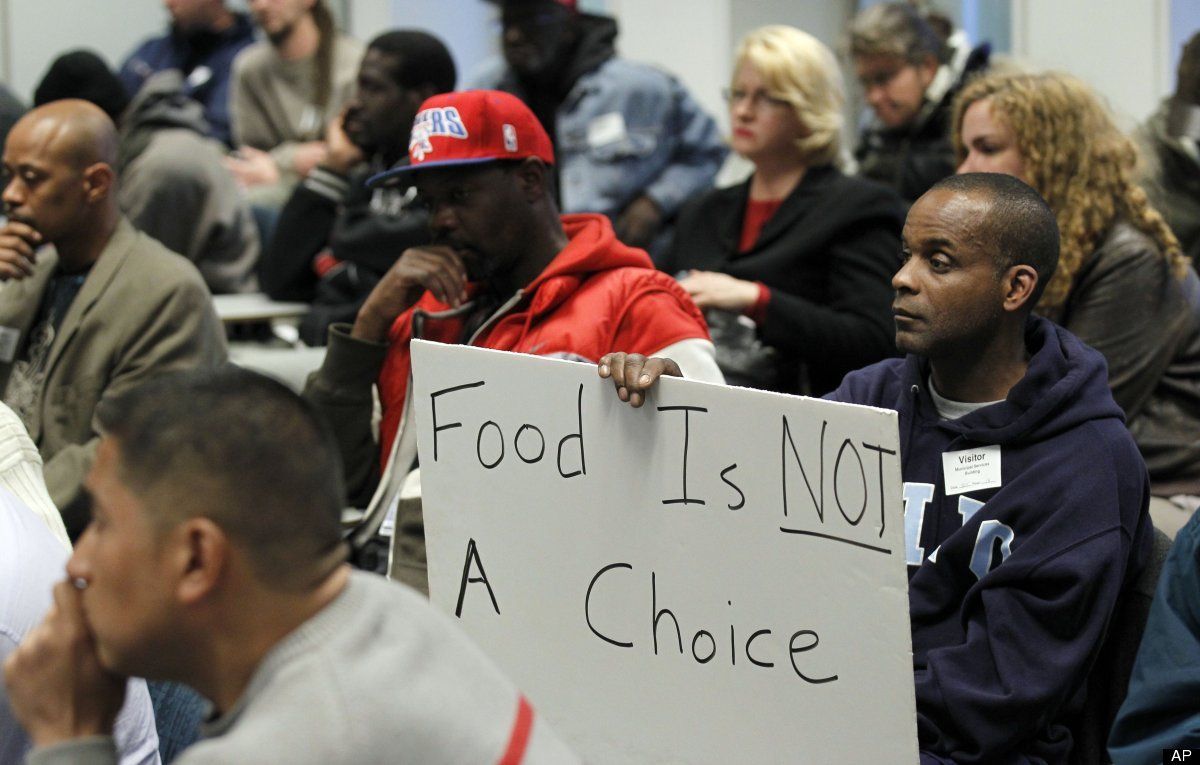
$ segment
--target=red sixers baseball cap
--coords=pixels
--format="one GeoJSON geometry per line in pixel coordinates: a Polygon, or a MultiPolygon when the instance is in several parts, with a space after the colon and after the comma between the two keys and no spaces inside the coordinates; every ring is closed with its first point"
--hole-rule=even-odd
{"type": "Polygon", "coordinates": [[[553,147],[549,137],[536,117],[522,101],[513,95],[499,91],[473,90],[436,95],[426,100],[415,117],[410,137],[408,160],[367,179],[367,186],[411,184],[414,172],[430,168],[460,166],[502,160],[537,157],[548,165],[554,165],[553,147]]]}

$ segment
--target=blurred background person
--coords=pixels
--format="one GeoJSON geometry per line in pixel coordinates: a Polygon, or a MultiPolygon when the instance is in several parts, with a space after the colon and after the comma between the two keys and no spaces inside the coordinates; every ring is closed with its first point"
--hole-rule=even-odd
{"type": "Polygon", "coordinates": [[[202,104],[209,134],[228,146],[232,145],[230,117],[230,85],[233,60],[240,51],[254,42],[253,27],[247,15],[231,11],[222,0],[162,0],[171,19],[167,34],[146,40],[125,59],[118,75],[130,98],[134,98],[147,80],[159,72],[170,69],[178,71],[182,77],[184,94],[202,104]]]}
{"type": "MultiPolygon", "coordinates": [[[[241,184],[251,190],[251,200],[266,211],[281,207],[295,184],[328,156],[324,138],[326,125],[340,113],[353,88],[355,76],[365,49],[361,43],[337,30],[332,15],[324,0],[250,0],[249,9],[266,38],[244,50],[234,61],[232,95],[233,138],[238,151],[227,163],[241,184]]],[[[259,220],[264,230],[270,232],[274,216],[268,214],[259,220]]]]}
{"type": "MultiPolygon", "coordinates": [[[[1066,74],[990,74],[967,84],[954,105],[953,132],[959,172],[996,172],[1012,174],[1034,187],[1055,212],[1062,236],[1060,263],[1037,308],[1101,352],[1107,360],[1110,386],[1149,469],[1153,493],[1159,497],[1200,494],[1200,282],[1170,229],[1134,180],[1137,157],[1133,142],[1118,130],[1104,105],[1086,84],[1066,74]]],[[[1159,501],[1150,503],[1156,525],[1173,536],[1187,516],[1170,513],[1166,503],[1159,501]]]]}
{"type": "Polygon", "coordinates": [[[613,18],[579,12],[576,0],[491,0],[501,7],[503,60],[479,76],[476,87],[506,91],[519,97],[530,107],[554,143],[558,165],[558,196],[562,213],[598,212],[611,218],[618,237],[628,245],[650,249],[653,256],[662,250],[679,207],[691,195],[709,186],[727,153],[715,124],[676,78],[657,68],[621,58],[616,53],[617,24],[613,18]]]}
{"type": "Polygon", "coordinates": [[[847,48],[856,75],[872,115],[863,129],[855,153],[861,175],[889,184],[911,203],[939,180],[953,173],[955,164],[949,132],[949,115],[955,92],[963,81],[987,66],[990,50],[984,45],[976,49],[957,67],[949,65],[952,59],[945,41],[910,3],[896,2],[874,5],[857,14],[849,26],[847,48]]]}
{"type": "Polygon", "coordinates": [[[755,165],[752,177],[736,187],[705,191],[684,206],[673,244],[660,266],[679,275],[683,286],[709,318],[722,370],[730,383],[817,396],[834,389],[846,372],[893,355],[891,277],[898,267],[905,204],[894,192],[879,183],[845,175],[838,169],[843,123],[843,84],[833,53],[810,34],[788,26],[767,26],[750,33],[739,46],[728,96],[733,150],[755,165]]]}
{"type": "Polygon", "coordinates": [[[1175,93],[1163,101],[1159,109],[1136,131],[1135,136],[1143,153],[1143,182],[1153,204],[1162,214],[1179,240],[1184,252],[1195,262],[1200,255],[1200,106],[1200,33],[1196,33],[1185,45],[1178,67],[1175,93]]]}
{"type": "Polygon", "coordinates": [[[262,288],[271,299],[311,302],[310,312],[300,322],[300,338],[309,345],[325,346],[328,327],[335,322],[352,322],[369,293],[406,249],[431,243],[429,214],[406,189],[366,186],[367,178],[407,159],[411,126],[421,102],[433,95],[454,90],[457,72],[450,52],[440,40],[424,32],[404,29],[386,32],[372,39],[360,67],[356,88],[343,113],[327,130],[328,156],[293,190],[259,266],[262,288]]]}

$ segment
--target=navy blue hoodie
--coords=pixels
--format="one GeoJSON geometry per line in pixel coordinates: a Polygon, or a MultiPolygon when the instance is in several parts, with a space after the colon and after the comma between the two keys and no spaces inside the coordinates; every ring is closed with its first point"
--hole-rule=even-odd
{"type": "Polygon", "coordinates": [[[921,357],[888,360],[848,375],[830,399],[895,409],[899,417],[918,726],[922,763],[1056,763],[1065,761],[1073,744],[1066,724],[1082,705],[1086,677],[1099,651],[1118,594],[1142,569],[1151,540],[1146,469],[1107,385],[1104,357],[1061,328],[1041,318],[1031,318],[1026,328],[1029,370],[1002,401],[955,420],[940,420],[928,391],[929,363],[921,357]],[[1001,447],[1001,486],[946,496],[941,454],[985,446],[1001,447]]]}

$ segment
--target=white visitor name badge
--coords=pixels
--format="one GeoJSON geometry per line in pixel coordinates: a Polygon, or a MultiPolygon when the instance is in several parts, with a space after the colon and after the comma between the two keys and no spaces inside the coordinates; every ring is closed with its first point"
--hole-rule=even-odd
{"type": "Polygon", "coordinates": [[[589,122],[587,133],[587,142],[592,148],[600,147],[625,140],[627,133],[625,121],[622,112],[611,112],[595,118],[589,122]]]}
{"type": "Polygon", "coordinates": [[[942,453],[943,469],[946,495],[954,495],[973,490],[992,488],[1001,486],[1001,448],[998,444],[960,451],[942,453]]]}
{"type": "Polygon", "coordinates": [[[9,327],[0,327],[0,363],[10,363],[14,360],[20,335],[20,330],[9,327]]]}

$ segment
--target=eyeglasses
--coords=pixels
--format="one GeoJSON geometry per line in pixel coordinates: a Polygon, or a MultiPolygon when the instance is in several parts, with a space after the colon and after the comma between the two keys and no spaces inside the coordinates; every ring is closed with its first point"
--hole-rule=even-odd
{"type": "Polygon", "coordinates": [[[722,92],[723,99],[732,107],[737,106],[748,100],[751,106],[756,109],[766,106],[782,109],[792,107],[791,101],[775,96],[761,90],[750,92],[744,90],[725,88],[722,92]]]}

